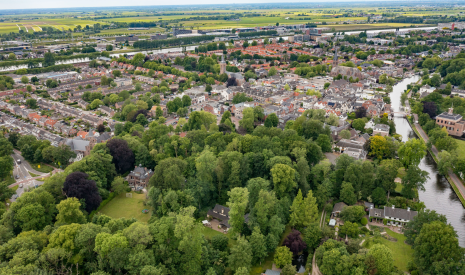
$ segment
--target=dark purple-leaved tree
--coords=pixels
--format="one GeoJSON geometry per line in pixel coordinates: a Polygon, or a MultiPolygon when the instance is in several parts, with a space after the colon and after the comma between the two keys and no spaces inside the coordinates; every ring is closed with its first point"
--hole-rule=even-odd
{"type": "Polygon", "coordinates": [[[302,251],[307,247],[301,236],[301,233],[297,230],[292,230],[292,231],[287,237],[284,241],[283,244],[284,246],[288,247],[293,254],[296,255],[302,251]]]}
{"type": "Polygon", "coordinates": [[[127,141],[120,139],[112,139],[106,144],[110,151],[110,153],[113,158],[113,162],[115,165],[116,169],[119,174],[123,174],[128,171],[134,167],[135,157],[133,151],[129,147],[127,141]]]}
{"type": "Polygon", "coordinates": [[[423,112],[428,114],[430,117],[431,118],[435,117],[437,114],[437,106],[435,102],[424,102],[423,105],[423,112]]]}
{"type": "Polygon", "coordinates": [[[100,204],[102,200],[100,195],[96,184],[94,180],[88,179],[88,174],[81,172],[73,172],[66,177],[63,187],[63,191],[67,197],[74,197],[80,200],[83,199],[85,200],[85,210],[89,213],[93,210],[97,209],[100,204]]]}

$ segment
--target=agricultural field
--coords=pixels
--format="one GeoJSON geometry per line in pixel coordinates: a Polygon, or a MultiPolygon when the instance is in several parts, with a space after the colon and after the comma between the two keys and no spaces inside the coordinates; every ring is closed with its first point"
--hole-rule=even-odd
{"type": "Polygon", "coordinates": [[[69,18],[49,19],[41,18],[43,19],[29,20],[25,20],[10,22],[0,22],[0,34],[3,33],[18,32],[20,29],[24,31],[34,32],[35,31],[40,31],[40,28],[45,27],[52,27],[56,29],[62,30],[62,28],[66,30],[70,29],[74,29],[77,25],[81,25],[83,28],[87,25],[92,25],[98,23],[103,23],[98,21],[86,20],[82,20],[73,18],[69,18]]]}

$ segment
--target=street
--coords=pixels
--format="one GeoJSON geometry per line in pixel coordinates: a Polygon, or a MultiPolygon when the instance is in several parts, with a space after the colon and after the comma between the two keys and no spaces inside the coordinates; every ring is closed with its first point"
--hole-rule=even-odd
{"type": "MultiPolygon", "coordinates": [[[[28,162],[22,157],[19,151],[15,150],[14,149],[14,153],[11,155],[14,160],[14,164],[13,175],[16,181],[14,184],[9,185],[9,189],[17,185],[23,187],[19,187],[16,191],[17,197],[20,197],[25,190],[39,186],[45,182],[42,179],[49,176],[49,173],[43,173],[36,170],[32,168],[28,162]],[[39,176],[32,177],[29,172],[39,176]]],[[[17,199],[11,197],[11,202],[13,202],[17,199]]],[[[56,168],[53,172],[59,171],[56,168]]]]}

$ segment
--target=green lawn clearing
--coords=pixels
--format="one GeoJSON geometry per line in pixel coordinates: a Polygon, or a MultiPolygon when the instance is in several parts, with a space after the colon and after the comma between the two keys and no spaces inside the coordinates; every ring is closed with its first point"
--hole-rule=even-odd
{"type": "Polygon", "coordinates": [[[30,163],[31,167],[35,170],[44,173],[49,173],[54,170],[53,169],[53,168],[49,166],[42,163],[30,163]]]}
{"type": "Polygon", "coordinates": [[[121,217],[130,218],[135,218],[142,222],[147,222],[151,215],[151,208],[148,214],[141,213],[143,209],[148,209],[148,207],[144,205],[145,198],[145,194],[138,194],[132,191],[132,198],[126,197],[126,193],[124,192],[113,199],[98,212],[104,214],[113,218],[123,218],[121,217]]]}
{"type": "Polygon", "coordinates": [[[40,176],[31,172],[28,173],[32,176],[30,177],[37,177],[40,176]]]}
{"type": "Polygon", "coordinates": [[[409,245],[405,244],[406,237],[402,234],[396,233],[389,229],[385,227],[385,231],[392,237],[396,238],[398,241],[394,242],[381,237],[377,240],[391,249],[394,260],[395,265],[401,270],[406,272],[408,271],[407,266],[408,262],[413,260],[413,248],[409,245]]]}

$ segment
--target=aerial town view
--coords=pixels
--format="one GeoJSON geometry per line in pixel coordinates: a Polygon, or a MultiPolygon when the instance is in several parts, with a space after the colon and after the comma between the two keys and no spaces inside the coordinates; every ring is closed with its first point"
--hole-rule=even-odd
{"type": "Polygon", "coordinates": [[[0,19],[0,275],[338,275],[465,275],[465,0],[425,1],[352,1],[334,0],[309,2],[277,1],[252,3],[242,0],[220,3],[209,0],[170,2],[108,0],[75,2],[18,0],[1,2],[0,19]]]}

